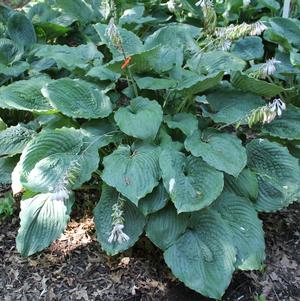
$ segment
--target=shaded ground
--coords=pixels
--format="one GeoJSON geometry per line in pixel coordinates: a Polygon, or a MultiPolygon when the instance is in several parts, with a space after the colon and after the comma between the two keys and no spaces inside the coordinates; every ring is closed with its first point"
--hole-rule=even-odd
{"type": "MultiPolygon", "coordinates": [[[[18,217],[0,221],[0,301],[32,301],[39,300],[52,301],[56,300],[61,301],[75,300],[92,301],[96,300],[107,301],[114,300],[131,301],[138,300],[203,301],[208,300],[186,288],[175,280],[169,272],[163,261],[161,253],[146,239],[142,239],[136,247],[121,256],[110,258],[103,254],[95,238],[94,225],[92,219],[88,217],[72,219],[65,234],[49,248],[39,255],[26,259],[20,257],[15,248],[15,238],[18,226],[18,217]]],[[[266,229],[267,255],[266,268],[264,272],[239,272],[235,274],[232,283],[223,299],[227,301],[251,301],[261,294],[271,301],[300,301],[300,250],[299,246],[300,236],[300,204],[298,203],[279,213],[262,216],[266,229]]]]}

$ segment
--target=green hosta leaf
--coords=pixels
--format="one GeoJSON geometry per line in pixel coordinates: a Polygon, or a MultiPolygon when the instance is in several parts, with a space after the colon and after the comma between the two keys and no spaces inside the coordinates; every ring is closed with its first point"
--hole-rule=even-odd
{"type": "Polygon", "coordinates": [[[79,128],[79,125],[75,120],[65,116],[59,113],[55,114],[47,114],[39,115],[35,120],[39,125],[43,127],[43,129],[53,129],[65,127],[71,128],[79,128]]]}
{"type": "Polygon", "coordinates": [[[46,40],[58,38],[65,35],[72,30],[71,29],[71,28],[66,27],[56,24],[48,22],[42,22],[44,23],[35,24],[36,31],[40,33],[43,37],[46,40]]]}
{"type": "Polygon", "coordinates": [[[160,129],[158,136],[158,142],[161,148],[164,149],[169,149],[177,151],[180,151],[184,149],[184,144],[178,141],[173,141],[172,137],[169,135],[165,127],[163,125],[160,129]]]}
{"type": "Polygon", "coordinates": [[[234,45],[232,51],[232,53],[244,60],[250,61],[251,60],[260,59],[263,57],[264,53],[264,46],[260,37],[254,36],[250,36],[248,37],[242,38],[237,41],[234,45]]]}
{"type": "Polygon", "coordinates": [[[16,44],[11,40],[5,38],[1,38],[0,41],[0,63],[6,65],[10,63],[15,59],[19,52],[19,50],[16,44]]]}
{"type": "Polygon", "coordinates": [[[9,77],[17,77],[29,69],[30,65],[26,62],[23,62],[19,61],[14,64],[10,66],[0,65],[0,74],[2,74],[9,77]]]}
{"type": "Polygon", "coordinates": [[[142,211],[142,213],[146,216],[159,210],[165,207],[169,199],[169,196],[167,192],[164,187],[163,183],[161,181],[158,186],[154,188],[152,192],[148,194],[143,198],[139,200],[138,204],[138,208],[142,211]]]}
{"type": "Polygon", "coordinates": [[[300,54],[298,52],[294,51],[293,50],[290,54],[290,61],[292,65],[299,69],[300,67],[300,54]]]}
{"type": "Polygon", "coordinates": [[[87,5],[85,1],[81,0],[74,0],[70,1],[60,0],[56,0],[56,5],[60,8],[66,13],[74,17],[79,21],[82,23],[87,23],[93,20],[93,11],[89,5],[87,5]]]}
{"type": "Polygon", "coordinates": [[[191,135],[194,131],[198,129],[198,121],[195,115],[194,115],[190,113],[179,113],[173,116],[167,115],[164,120],[167,124],[169,128],[174,129],[178,128],[179,129],[186,135],[191,135]]]}
{"type": "Polygon", "coordinates": [[[279,10],[280,10],[280,4],[275,0],[263,0],[259,2],[259,6],[266,7],[275,12],[279,10]]]}
{"type": "Polygon", "coordinates": [[[73,196],[68,200],[63,201],[53,200],[52,198],[52,194],[48,193],[46,194],[40,194],[32,198],[21,201],[21,210],[20,214],[21,224],[16,241],[18,251],[24,256],[29,256],[46,248],[61,235],[65,228],[70,217],[69,215],[74,201],[73,196]]]}
{"type": "Polygon", "coordinates": [[[137,206],[139,199],[144,197],[153,190],[156,185],[157,187],[160,176],[158,160],[159,153],[159,149],[156,147],[148,145],[143,145],[135,147],[125,146],[127,145],[122,145],[110,155],[105,157],[103,162],[104,166],[104,170],[101,178],[109,185],[114,187],[137,206]]]}
{"type": "Polygon", "coordinates": [[[291,49],[291,45],[297,47],[295,48],[300,48],[300,28],[298,23],[297,20],[295,20],[288,18],[274,17],[276,18],[273,18],[269,21],[270,29],[267,30],[264,35],[264,38],[270,41],[277,42],[285,48],[287,49],[291,49]]]}
{"type": "Polygon", "coordinates": [[[149,36],[147,38],[145,41],[145,48],[148,49],[156,47],[160,45],[161,46],[165,45],[173,49],[182,48],[182,46],[186,49],[193,50],[195,51],[199,49],[194,39],[199,33],[199,28],[186,24],[174,23],[176,24],[169,24],[159,29],[149,36]]]}
{"type": "MultiPolygon", "coordinates": [[[[129,66],[132,73],[136,74],[140,74],[146,72],[155,72],[161,75],[161,73],[171,70],[174,66],[174,60],[176,63],[176,52],[172,49],[165,47],[156,47],[149,50],[147,50],[131,56],[131,60],[129,66]]],[[[106,67],[115,72],[119,72],[126,73],[126,69],[122,70],[121,66],[122,66],[124,61],[124,57],[119,57],[109,63],[106,67]]]]}
{"type": "Polygon", "coordinates": [[[213,130],[208,130],[201,133],[199,131],[195,131],[191,136],[187,137],[185,144],[186,149],[191,152],[193,156],[200,157],[206,162],[210,165],[217,169],[225,172],[234,176],[238,176],[238,175],[246,165],[247,161],[246,149],[242,145],[241,140],[234,135],[228,133],[224,133],[213,130]]]}
{"type": "Polygon", "coordinates": [[[205,76],[198,75],[196,74],[188,77],[179,82],[179,84],[176,88],[175,90],[178,91],[183,94],[197,94],[209,89],[213,87],[218,85],[222,79],[224,74],[224,72],[220,72],[216,74],[216,73],[205,76]]]}
{"type": "Polygon", "coordinates": [[[198,158],[191,156],[187,157],[182,153],[169,150],[165,150],[160,154],[159,162],[162,172],[162,176],[165,187],[168,191],[173,202],[178,212],[187,212],[196,211],[208,206],[219,196],[223,188],[223,174],[210,166],[200,158],[198,158]]]}
{"type": "Polygon", "coordinates": [[[243,197],[255,202],[257,198],[258,194],[258,182],[255,173],[254,173],[247,168],[245,168],[239,175],[236,179],[235,177],[229,175],[225,175],[225,188],[229,191],[243,197]]]}
{"type": "Polygon", "coordinates": [[[4,158],[0,158],[0,168],[1,172],[0,177],[0,184],[5,184],[3,185],[11,184],[12,180],[11,179],[11,174],[16,165],[18,161],[18,158],[16,157],[2,157],[4,158]]]}
{"type": "Polygon", "coordinates": [[[86,137],[81,131],[70,128],[63,128],[54,130],[44,130],[32,140],[27,145],[23,152],[19,163],[21,172],[20,179],[24,187],[37,192],[50,192],[55,191],[62,186],[70,189],[80,187],[81,184],[89,180],[93,171],[97,169],[99,164],[98,143],[101,137],[86,137]]]}
{"type": "Polygon", "coordinates": [[[250,114],[251,111],[266,104],[261,97],[255,95],[250,93],[246,93],[233,89],[229,87],[223,87],[207,95],[207,99],[211,108],[211,112],[204,112],[203,116],[209,117],[215,122],[229,124],[240,122],[247,123],[246,116],[250,114]]]}
{"type": "Polygon", "coordinates": [[[212,210],[202,210],[193,214],[187,231],[170,247],[164,253],[164,257],[167,264],[170,268],[175,276],[189,287],[194,290],[206,296],[220,300],[224,292],[230,282],[234,267],[236,252],[232,242],[232,237],[231,230],[224,220],[220,216],[218,213],[212,210]]]}
{"type": "Polygon", "coordinates": [[[287,206],[298,199],[300,187],[300,169],[298,160],[291,155],[286,148],[277,143],[262,139],[256,139],[247,144],[248,165],[257,175],[258,179],[259,191],[257,200],[255,204],[257,210],[269,212],[275,211],[287,206]]]}
{"type": "Polygon", "coordinates": [[[143,77],[139,78],[135,78],[136,83],[139,88],[141,89],[158,90],[175,88],[177,84],[177,81],[173,79],[160,78],[148,77],[143,77]]]}
{"type": "MultiPolygon", "coordinates": [[[[142,52],[144,49],[142,41],[132,32],[122,28],[118,28],[118,30],[122,40],[122,45],[126,56],[129,56],[142,52]]],[[[124,58],[122,52],[115,47],[106,33],[106,30],[108,25],[97,23],[99,24],[94,25],[94,27],[99,35],[103,43],[107,44],[107,45],[111,51],[114,57],[123,57],[124,60],[124,58]]]]}
{"type": "Polygon", "coordinates": [[[150,16],[147,16],[143,17],[144,11],[145,9],[143,4],[137,4],[139,5],[133,7],[129,9],[124,10],[123,15],[120,17],[119,22],[120,25],[127,24],[140,24],[149,23],[157,20],[156,19],[150,16]]]}
{"type": "Polygon", "coordinates": [[[99,90],[96,85],[93,85],[85,81],[75,79],[63,78],[51,82],[45,86],[42,90],[43,95],[49,99],[52,105],[64,114],[71,117],[79,118],[94,119],[99,117],[103,118],[108,116],[112,111],[112,105],[108,96],[106,96],[104,92],[99,90]]]}
{"type": "Polygon", "coordinates": [[[87,74],[87,76],[94,77],[100,80],[105,80],[116,81],[119,79],[120,75],[121,74],[112,71],[105,67],[101,65],[99,66],[93,67],[87,74]]]}
{"type": "Polygon", "coordinates": [[[32,138],[35,133],[34,131],[30,130],[23,126],[19,125],[15,126],[13,126],[6,129],[7,130],[0,131],[0,142],[1,140],[0,149],[0,156],[7,155],[13,155],[21,153],[26,145],[32,138]]]}
{"type": "Polygon", "coordinates": [[[38,48],[35,52],[35,56],[43,58],[52,58],[57,64],[58,68],[65,68],[69,70],[73,70],[77,68],[84,69],[88,67],[89,62],[95,59],[101,59],[103,56],[97,49],[95,45],[91,43],[84,45],[80,45],[76,47],[70,47],[66,45],[43,45],[38,48]]]}
{"type": "Polygon", "coordinates": [[[225,72],[229,73],[231,71],[241,71],[246,67],[246,62],[233,54],[226,52],[215,50],[217,51],[212,51],[198,55],[197,59],[193,62],[193,66],[191,66],[192,70],[205,70],[209,73],[221,72],[225,72]]]}
{"type": "Polygon", "coordinates": [[[153,214],[151,214],[147,223],[146,234],[153,243],[161,249],[164,250],[174,243],[181,234],[186,230],[188,223],[189,219],[189,215],[186,213],[177,214],[177,212],[173,205],[169,204],[168,206],[161,210],[153,214]]]}
{"type": "Polygon", "coordinates": [[[122,132],[126,133],[127,135],[142,139],[151,139],[153,140],[156,136],[162,121],[163,114],[161,106],[154,100],[150,101],[149,99],[141,97],[136,98],[132,99],[129,106],[120,108],[115,114],[114,118],[117,124],[120,128],[122,132]]]}
{"type": "Polygon", "coordinates": [[[279,117],[274,120],[269,124],[264,125],[263,130],[263,132],[272,136],[290,140],[300,140],[300,108],[291,105],[289,105],[286,111],[284,111],[282,117],[279,117]]]}
{"type": "Polygon", "coordinates": [[[126,250],[135,244],[141,234],[142,234],[145,223],[145,217],[141,214],[136,206],[126,199],[123,210],[124,226],[123,232],[129,236],[129,240],[121,243],[115,242],[109,243],[108,240],[109,237],[113,228],[112,221],[112,212],[113,214],[112,206],[117,203],[119,194],[114,188],[110,187],[103,183],[101,196],[100,200],[94,210],[94,216],[98,241],[99,241],[103,250],[110,255],[115,255],[126,250]]]}
{"type": "Polygon", "coordinates": [[[281,87],[274,84],[269,83],[265,81],[257,79],[250,77],[247,75],[240,72],[236,72],[232,74],[231,79],[231,83],[237,88],[241,90],[246,92],[250,92],[261,96],[272,97],[277,95],[283,91],[284,89],[281,87]]]}
{"type": "Polygon", "coordinates": [[[34,28],[31,22],[26,16],[21,13],[17,12],[15,12],[15,13],[11,15],[8,21],[7,25],[8,29],[8,33],[11,39],[16,43],[22,47],[27,48],[28,48],[35,43],[36,43],[36,36],[34,28]]]}
{"type": "Polygon", "coordinates": [[[240,269],[245,270],[260,269],[265,258],[265,253],[264,232],[262,227],[262,223],[259,219],[253,205],[247,200],[228,192],[224,192],[213,205],[213,207],[221,216],[229,226],[233,234],[233,243],[237,250],[237,259],[236,266],[240,269]]]}
{"type": "Polygon", "coordinates": [[[32,78],[28,80],[17,81],[7,86],[2,86],[0,89],[0,107],[3,108],[23,110],[32,112],[37,111],[37,112],[48,111],[53,110],[47,99],[42,95],[41,90],[44,85],[50,81],[44,77],[40,77],[38,78],[32,78]]]}

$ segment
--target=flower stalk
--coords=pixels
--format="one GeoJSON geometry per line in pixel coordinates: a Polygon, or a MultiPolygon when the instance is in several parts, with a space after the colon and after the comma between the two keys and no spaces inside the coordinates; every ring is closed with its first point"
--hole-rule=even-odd
{"type": "Polygon", "coordinates": [[[114,242],[118,242],[116,243],[120,244],[129,240],[130,238],[127,234],[123,232],[124,227],[124,222],[125,222],[123,214],[124,214],[124,209],[125,199],[120,196],[122,195],[119,195],[117,203],[115,203],[112,207],[112,211],[113,211],[111,216],[112,218],[112,223],[113,227],[111,231],[110,235],[108,239],[108,242],[112,244],[114,242]]]}

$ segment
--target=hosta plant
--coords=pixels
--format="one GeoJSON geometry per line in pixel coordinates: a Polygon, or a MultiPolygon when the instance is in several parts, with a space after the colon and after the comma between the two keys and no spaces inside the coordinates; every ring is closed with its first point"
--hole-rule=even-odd
{"type": "Polygon", "coordinates": [[[64,230],[70,217],[76,190],[92,187],[101,190],[101,197],[94,210],[97,237],[103,250],[112,256],[133,246],[145,234],[163,253],[164,259],[176,277],[189,287],[206,296],[219,299],[229,284],[234,270],[260,269],[265,257],[264,231],[257,212],[275,212],[297,200],[300,193],[300,110],[299,106],[300,30],[297,1],[291,3],[290,18],[281,18],[281,1],[148,1],[51,0],[32,2],[21,11],[14,11],[4,5],[0,6],[0,149],[1,185],[11,184],[14,196],[21,198],[20,227],[16,242],[18,251],[25,257],[47,248],[64,230]]]}

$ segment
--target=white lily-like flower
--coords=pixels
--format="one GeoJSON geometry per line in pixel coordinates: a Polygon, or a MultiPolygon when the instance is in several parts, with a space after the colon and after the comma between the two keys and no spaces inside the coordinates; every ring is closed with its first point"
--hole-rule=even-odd
{"type": "Polygon", "coordinates": [[[212,0],[201,0],[197,2],[196,1],[195,6],[199,6],[203,8],[211,8],[215,5],[214,4],[212,0]]]}
{"type": "Polygon", "coordinates": [[[243,0],[243,7],[248,7],[250,5],[251,1],[252,0],[243,0]]]}
{"type": "Polygon", "coordinates": [[[173,193],[172,192],[174,189],[175,183],[175,179],[173,178],[171,178],[169,182],[169,193],[173,193]]]}
{"type": "Polygon", "coordinates": [[[167,3],[168,10],[172,13],[174,13],[176,9],[176,4],[175,0],[169,0],[167,3]]]}
{"type": "Polygon", "coordinates": [[[281,116],[282,115],[282,111],[286,110],[286,106],[284,102],[279,98],[277,98],[273,100],[273,102],[268,104],[268,106],[271,112],[276,112],[277,116],[281,116]]]}
{"type": "Polygon", "coordinates": [[[261,33],[265,31],[267,28],[267,26],[263,23],[260,21],[257,22],[253,24],[252,25],[252,29],[250,33],[250,35],[261,35],[261,33]]]}
{"type": "Polygon", "coordinates": [[[232,44],[233,43],[229,40],[226,40],[222,43],[221,48],[223,51],[229,51],[232,44]]]}
{"type": "Polygon", "coordinates": [[[118,35],[118,30],[116,24],[115,26],[114,18],[111,18],[105,31],[105,35],[110,39],[112,39],[117,33],[118,35]]]}
{"type": "Polygon", "coordinates": [[[124,226],[123,224],[116,224],[113,228],[109,237],[108,240],[109,243],[118,242],[120,244],[124,242],[129,240],[129,236],[123,232],[124,226]]]}
{"type": "Polygon", "coordinates": [[[264,76],[270,75],[274,74],[276,70],[276,66],[274,65],[279,64],[282,62],[278,60],[277,60],[274,58],[271,59],[267,60],[265,64],[263,65],[262,70],[264,76]]]}

